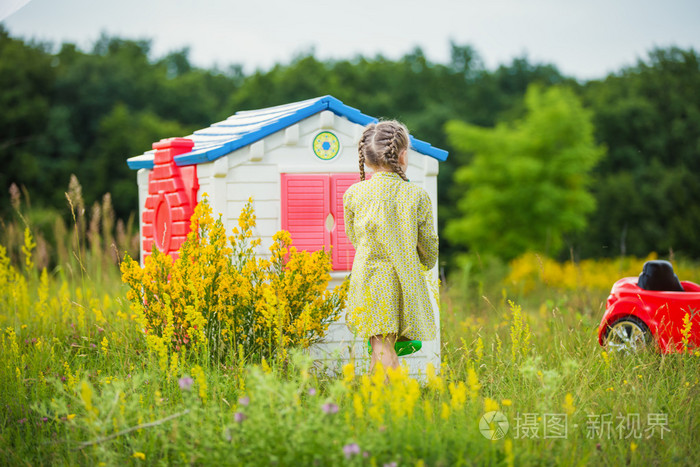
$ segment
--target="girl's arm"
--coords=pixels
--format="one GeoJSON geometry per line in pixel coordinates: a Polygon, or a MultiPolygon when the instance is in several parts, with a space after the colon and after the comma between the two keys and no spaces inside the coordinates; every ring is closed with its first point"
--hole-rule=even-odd
{"type": "Polygon", "coordinates": [[[350,196],[347,191],[343,196],[344,217],[345,231],[347,237],[355,248],[357,248],[356,243],[356,239],[354,229],[354,213],[350,207],[350,196]]]}
{"type": "Polygon", "coordinates": [[[420,261],[427,269],[432,269],[435,265],[438,255],[438,237],[434,230],[432,210],[432,204],[426,192],[421,194],[418,210],[418,223],[417,250],[420,261]]]}

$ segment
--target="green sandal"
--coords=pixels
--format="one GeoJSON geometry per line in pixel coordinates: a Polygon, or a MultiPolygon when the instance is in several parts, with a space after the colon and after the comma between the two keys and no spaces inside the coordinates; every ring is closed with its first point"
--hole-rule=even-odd
{"type": "MultiPolygon", "coordinates": [[[[395,344],[395,350],[398,356],[402,356],[409,355],[418,351],[422,348],[422,341],[416,340],[412,340],[410,341],[397,341],[395,344]]],[[[369,339],[367,343],[368,348],[368,352],[371,356],[372,352],[372,347],[369,339]]]]}

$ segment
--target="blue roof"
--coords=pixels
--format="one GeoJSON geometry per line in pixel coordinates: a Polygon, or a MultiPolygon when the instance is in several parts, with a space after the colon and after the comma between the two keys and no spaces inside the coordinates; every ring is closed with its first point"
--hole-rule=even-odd
{"type": "MultiPolygon", "coordinates": [[[[362,125],[379,122],[376,118],[366,115],[331,96],[326,96],[259,110],[241,111],[221,122],[216,123],[207,128],[196,131],[192,135],[185,137],[194,141],[194,146],[191,152],[179,155],[173,159],[178,166],[183,166],[213,161],[240,148],[244,147],[321,111],[328,110],[353,122],[362,125]]],[[[444,162],[448,155],[447,151],[433,147],[428,143],[411,137],[411,147],[416,151],[444,162]]],[[[148,151],[142,155],[129,158],[127,162],[130,169],[153,168],[154,151],[148,151]]]]}

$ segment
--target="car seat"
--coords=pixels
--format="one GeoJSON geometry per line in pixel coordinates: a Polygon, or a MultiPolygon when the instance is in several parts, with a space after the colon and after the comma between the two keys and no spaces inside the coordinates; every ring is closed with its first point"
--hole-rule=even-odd
{"type": "Polygon", "coordinates": [[[673,271],[672,263],[664,260],[651,260],[644,264],[642,273],[639,275],[638,286],[643,289],[657,291],[674,291],[683,292],[684,290],[677,276],[673,271]]]}

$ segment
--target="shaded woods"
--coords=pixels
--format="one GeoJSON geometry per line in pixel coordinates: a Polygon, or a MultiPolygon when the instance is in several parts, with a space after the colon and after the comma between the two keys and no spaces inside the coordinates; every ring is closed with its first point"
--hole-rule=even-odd
{"type": "MultiPolygon", "coordinates": [[[[451,62],[434,64],[417,48],[396,61],[380,56],[321,61],[308,52],[271,68],[247,73],[237,64],[223,69],[200,69],[190,64],[187,48],[154,58],[148,41],[102,36],[88,52],[71,45],[38,44],[11,37],[5,29],[0,31],[0,192],[0,215],[5,226],[14,215],[9,190],[13,182],[28,195],[31,226],[46,238],[54,236],[55,217],[72,220],[65,196],[72,173],[83,183],[84,206],[105,205],[104,193],[111,193],[109,205],[117,218],[127,220],[137,212],[136,174],[126,166],[126,158],[149,150],[151,143],[165,137],[183,136],[241,110],[265,107],[330,94],[372,116],[402,119],[416,136],[450,152],[448,160],[440,165],[440,229],[470,214],[458,208],[471,189],[471,182],[455,183],[455,173],[475,161],[472,144],[458,144],[445,130],[449,120],[483,128],[506,124],[516,128],[528,111],[524,96],[531,85],[564,87],[589,113],[595,145],[604,153],[584,177],[583,188],[593,196],[572,230],[554,228],[557,238],[537,242],[557,247],[545,252],[556,257],[612,257],[620,255],[646,256],[652,250],[666,255],[671,250],[690,258],[700,258],[700,209],[694,200],[700,199],[700,181],[695,175],[700,168],[700,114],[698,54],[694,51],[674,48],[651,50],[646,58],[603,79],[583,82],[562,75],[552,64],[531,63],[526,56],[488,70],[473,47],[451,43],[451,62]]],[[[474,245],[441,236],[442,259],[453,258],[453,252],[475,250],[474,245]]],[[[506,257],[514,255],[495,246],[493,253],[506,257]]]]}

